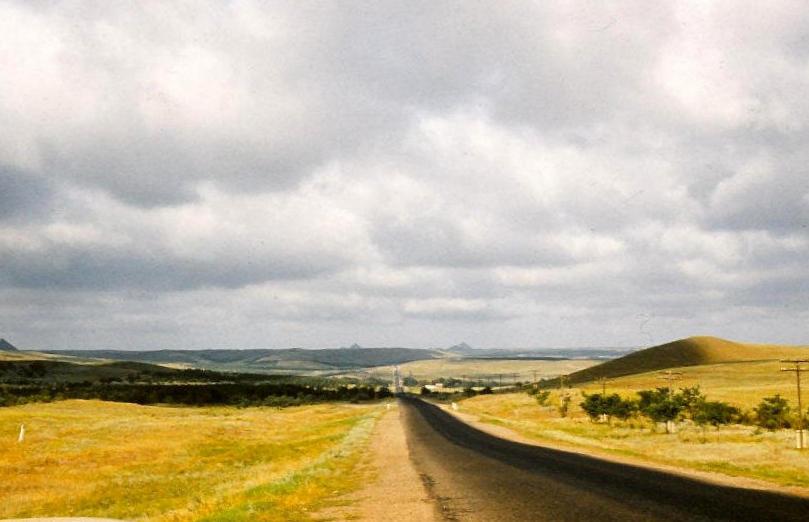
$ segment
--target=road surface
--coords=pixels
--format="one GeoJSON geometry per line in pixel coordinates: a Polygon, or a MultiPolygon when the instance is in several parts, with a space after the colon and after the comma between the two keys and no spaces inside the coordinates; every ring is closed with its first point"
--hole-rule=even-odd
{"type": "Polygon", "coordinates": [[[411,457],[444,519],[452,521],[623,521],[809,521],[809,499],[762,491],[723,486],[640,467],[616,463],[578,454],[504,440],[475,429],[435,406],[414,398],[404,398],[399,401],[411,457]]]}

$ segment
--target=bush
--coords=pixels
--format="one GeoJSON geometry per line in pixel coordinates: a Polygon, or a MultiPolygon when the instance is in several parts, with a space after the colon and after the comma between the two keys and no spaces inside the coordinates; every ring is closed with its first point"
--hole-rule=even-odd
{"type": "Polygon", "coordinates": [[[636,402],[622,399],[619,395],[615,393],[607,396],[600,394],[584,395],[585,400],[579,405],[592,420],[595,420],[602,416],[606,416],[608,420],[612,417],[616,417],[624,421],[631,416],[636,409],[636,402]]]}
{"type": "Polygon", "coordinates": [[[418,380],[413,377],[412,375],[407,375],[409,376],[404,377],[402,381],[403,385],[406,386],[416,386],[419,384],[418,380]]]}
{"type": "Polygon", "coordinates": [[[638,408],[640,412],[654,422],[662,422],[666,423],[666,430],[668,433],[669,427],[669,423],[678,419],[686,407],[688,400],[682,393],[672,393],[669,388],[662,387],[655,390],[643,390],[637,393],[641,398],[638,403],[638,408]]]}
{"type": "Polygon", "coordinates": [[[769,430],[774,430],[782,428],[790,428],[790,422],[789,420],[790,408],[787,400],[778,395],[764,398],[760,404],[754,410],[756,425],[769,430]]]}
{"type": "Polygon", "coordinates": [[[682,404],[683,408],[692,420],[700,407],[700,405],[706,401],[706,397],[701,391],[698,385],[687,388],[682,388],[676,395],[678,401],[682,404]]]}
{"type": "Polygon", "coordinates": [[[739,409],[726,403],[717,401],[708,401],[702,400],[695,404],[692,409],[691,419],[697,424],[702,426],[709,424],[715,427],[732,423],[740,419],[741,414],[739,409]]]}
{"type": "Polygon", "coordinates": [[[550,390],[540,390],[542,391],[537,390],[535,394],[535,398],[537,402],[541,406],[546,406],[548,400],[550,396],[550,390]]]}

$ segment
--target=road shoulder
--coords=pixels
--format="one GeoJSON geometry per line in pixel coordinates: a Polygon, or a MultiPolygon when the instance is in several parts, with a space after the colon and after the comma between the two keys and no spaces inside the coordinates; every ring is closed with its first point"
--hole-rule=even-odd
{"type": "Polygon", "coordinates": [[[321,520],[355,520],[371,522],[377,522],[381,520],[407,520],[411,522],[434,522],[439,520],[434,502],[431,498],[411,460],[404,428],[400,418],[400,411],[396,403],[391,403],[390,410],[384,413],[375,426],[362,471],[370,477],[368,484],[360,490],[346,497],[345,505],[329,509],[321,514],[321,520]]]}

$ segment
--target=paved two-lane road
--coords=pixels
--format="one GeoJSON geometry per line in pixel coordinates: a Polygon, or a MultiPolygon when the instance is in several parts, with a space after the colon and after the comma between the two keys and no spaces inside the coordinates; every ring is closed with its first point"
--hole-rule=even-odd
{"type": "Polygon", "coordinates": [[[720,520],[777,522],[784,521],[809,522],[809,500],[775,493],[721,486],[649,469],[610,462],[577,454],[503,440],[475,429],[434,406],[414,398],[405,398],[400,400],[402,420],[407,433],[411,456],[446,520],[499,522],[504,521],[707,521],[720,520]]]}

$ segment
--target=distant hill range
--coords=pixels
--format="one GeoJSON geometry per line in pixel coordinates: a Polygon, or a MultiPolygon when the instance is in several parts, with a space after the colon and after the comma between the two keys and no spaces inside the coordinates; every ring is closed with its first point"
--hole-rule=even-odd
{"type": "Polygon", "coordinates": [[[316,372],[326,374],[353,368],[362,368],[400,364],[415,361],[444,357],[439,351],[407,348],[363,348],[354,346],[349,348],[329,349],[255,349],[233,350],[220,349],[208,350],[164,350],[142,351],[106,350],[64,350],[43,352],[49,354],[112,360],[137,361],[157,364],[209,369],[274,373],[316,372]]]}
{"type": "Polygon", "coordinates": [[[800,357],[809,358],[809,346],[788,346],[782,345],[741,343],[708,336],[699,336],[679,340],[633,352],[616,359],[570,374],[568,378],[570,383],[586,382],[601,378],[610,378],[678,367],[745,361],[772,360],[800,357]]]}
{"type": "Polygon", "coordinates": [[[18,351],[17,348],[5,339],[0,338],[0,351],[18,351]]]}
{"type": "Polygon", "coordinates": [[[474,348],[464,342],[442,351],[449,355],[461,355],[466,358],[485,359],[613,359],[625,355],[633,350],[629,348],[611,348],[607,347],[591,348],[530,348],[526,349],[508,348],[474,348]]]}
{"type": "Polygon", "coordinates": [[[588,359],[609,359],[619,357],[630,350],[605,348],[593,349],[584,348],[568,349],[507,349],[503,348],[475,349],[464,342],[446,349],[386,348],[364,348],[355,343],[349,347],[333,349],[237,349],[129,351],[125,350],[53,350],[41,352],[48,357],[93,359],[102,360],[136,361],[182,368],[196,368],[225,371],[269,373],[329,375],[344,373],[348,370],[394,365],[423,360],[447,358],[525,360],[588,359]]]}

